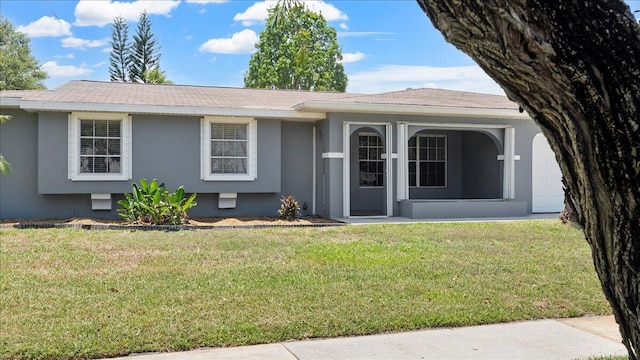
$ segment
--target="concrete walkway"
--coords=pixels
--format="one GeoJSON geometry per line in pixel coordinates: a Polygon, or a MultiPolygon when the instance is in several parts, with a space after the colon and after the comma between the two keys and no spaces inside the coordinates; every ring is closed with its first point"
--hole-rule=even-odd
{"type": "Polygon", "coordinates": [[[448,329],[436,329],[377,335],[354,337],[285,342],[274,344],[229,348],[215,348],[173,353],[134,355],[117,359],[136,360],[203,360],[208,359],[231,360],[243,359],[250,360],[314,360],[329,359],[334,360],[377,359],[566,359],[585,359],[596,356],[627,355],[626,351],[621,341],[617,326],[612,316],[590,317],[556,320],[541,320],[448,329]]]}

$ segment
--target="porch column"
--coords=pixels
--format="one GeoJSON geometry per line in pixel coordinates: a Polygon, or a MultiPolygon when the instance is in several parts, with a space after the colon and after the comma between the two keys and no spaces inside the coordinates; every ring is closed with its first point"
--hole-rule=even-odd
{"type": "Polygon", "coordinates": [[[407,159],[408,143],[408,127],[407,123],[398,123],[398,137],[397,152],[398,156],[397,163],[397,201],[406,200],[409,198],[407,159]]]}
{"type": "Polygon", "coordinates": [[[514,199],[515,195],[515,128],[511,127],[504,128],[504,154],[503,195],[503,199],[514,199]]]}

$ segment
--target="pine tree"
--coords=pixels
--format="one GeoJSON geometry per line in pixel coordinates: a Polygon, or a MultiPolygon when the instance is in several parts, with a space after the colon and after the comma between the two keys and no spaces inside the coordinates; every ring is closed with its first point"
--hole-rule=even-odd
{"type": "Polygon", "coordinates": [[[128,25],[122,17],[116,17],[112,25],[112,38],[111,42],[112,48],[110,55],[110,69],[109,67],[110,79],[113,82],[127,82],[129,79],[129,70],[131,65],[130,48],[130,44],[128,38],[128,25]]]}
{"type": "Polygon", "coordinates": [[[152,33],[151,28],[152,24],[146,11],[140,15],[136,33],[133,37],[133,44],[130,51],[130,59],[131,63],[129,69],[130,82],[147,82],[146,77],[147,71],[159,66],[160,55],[155,34],[152,33]]]}

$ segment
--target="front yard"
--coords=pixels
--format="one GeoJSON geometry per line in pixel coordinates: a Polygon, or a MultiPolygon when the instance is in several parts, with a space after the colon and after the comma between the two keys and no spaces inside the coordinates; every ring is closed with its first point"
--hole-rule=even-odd
{"type": "Polygon", "coordinates": [[[327,228],[276,228],[165,232],[157,231],[48,229],[34,230],[0,229],[0,358],[85,358],[123,355],[136,352],[182,350],[200,347],[232,346],[306,338],[366,334],[431,327],[458,326],[538,318],[551,318],[611,313],[594,272],[589,249],[580,231],[555,221],[530,221],[526,222],[344,226],[327,228]]]}

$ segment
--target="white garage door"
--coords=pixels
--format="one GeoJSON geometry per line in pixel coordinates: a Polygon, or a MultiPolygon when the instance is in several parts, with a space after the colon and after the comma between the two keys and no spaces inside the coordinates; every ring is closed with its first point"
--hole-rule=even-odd
{"type": "Polygon", "coordinates": [[[564,206],[564,193],[561,180],[562,176],[559,166],[556,161],[555,156],[543,134],[537,134],[534,138],[532,148],[532,212],[537,213],[560,212],[564,206]]]}

